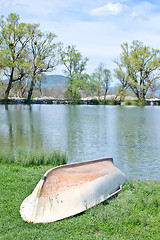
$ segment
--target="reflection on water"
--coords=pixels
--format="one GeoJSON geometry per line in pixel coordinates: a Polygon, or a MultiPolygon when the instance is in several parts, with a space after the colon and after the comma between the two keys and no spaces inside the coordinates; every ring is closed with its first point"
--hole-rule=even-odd
{"type": "Polygon", "coordinates": [[[39,114],[36,114],[36,110],[33,114],[32,109],[32,108],[22,105],[16,105],[14,106],[8,106],[7,110],[4,106],[0,106],[0,148],[7,147],[14,150],[15,148],[20,147],[24,147],[28,149],[33,148],[42,148],[43,146],[43,136],[41,133],[41,125],[39,117],[39,114]]]}
{"type": "Polygon", "coordinates": [[[160,172],[160,127],[159,123],[160,115],[160,107],[144,107],[100,106],[75,106],[53,105],[34,105],[30,106],[24,105],[9,105],[7,110],[4,105],[0,105],[0,149],[7,147],[13,150],[19,147],[24,147],[28,149],[46,149],[50,150],[59,149],[67,153],[70,162],[82,161],[105,157],[113,157],[116,166],[126,173],[128,177],[132,177],[138,179],[155,179],[160,180],[159,170],[160,172]]]}

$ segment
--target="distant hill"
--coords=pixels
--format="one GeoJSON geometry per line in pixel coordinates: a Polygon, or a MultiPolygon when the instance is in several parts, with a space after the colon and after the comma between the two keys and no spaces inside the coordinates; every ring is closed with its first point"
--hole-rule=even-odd
{"type": "Polygon", "coordinates": [[[46,75],[42,80],[42,88],[53,89],[51,88],[65,90],[66,86],[66,84],[68,80],[65,76],[61,75],[46,75]]]}

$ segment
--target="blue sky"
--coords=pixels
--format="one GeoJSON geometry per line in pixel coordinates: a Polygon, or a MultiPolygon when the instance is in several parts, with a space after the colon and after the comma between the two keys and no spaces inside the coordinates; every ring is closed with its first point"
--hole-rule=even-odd
{"type": "MultiPolygon", "coordinates": [[[[54,33],[58,36],[57,40],[62,41],[65,46],[70,45],[76,45],[77,49],[81,52],[83,56],[89,58],[87,70],[90,75],[98,65],[101,62],[105,63],[107,67],[111,70],[115,68],[114,60],[117,59],[121,51],[120,45],[125,42],[131,43],[134,40],[142,41],[146,45],[155,48],[160,48],[160,0],[148,0],[144,1],[138,0],[71,0],[0,0],[0,15],[7,17],[9,13],[13,12],[19,14],[21,21],[35,23],[40,23],[40,28],[44,31],[49,31],[54,33]]],[[[54,74],[62,74],[62,68],[57,68],[54,72],[54,74]]]]}

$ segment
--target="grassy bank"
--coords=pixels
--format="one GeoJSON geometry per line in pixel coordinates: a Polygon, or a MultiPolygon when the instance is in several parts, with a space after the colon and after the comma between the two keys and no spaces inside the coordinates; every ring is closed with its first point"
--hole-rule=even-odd
{"type": "Polygon", "coordinates": [[[65,164],[67,163],[67,159],[66,155],[59,151],[47,151],[37,152],[33,150],[28,151],[25,149],[18,149],[14,151],[8,150],[9,149],[5,149],[0,151],[0,163],[8,164],[15,163],[16,165],[29,166],[49,165],[55,166],[65,164]]]}
{"type": "Polygon", "coordinates": [[[160,182],[143,181],[141,182],[128,181],[125,185],[123,190],[116,196],[106,202],[86,211],[85,213],[53,223],[43,224],[37,224],[27,223],[22,220],[19,212],[20,206],[25,197],[31,193],[37,183],[43,175],[51,166],[38,166],[26,167],[14,164],[2,164],[1,162],[0,167],[0,225],[0,239],[6,240],[19,239],[39,239],[43,240],[50,239],[68,239],[82,239],[107,239],[111,240],[120,239],[124,240],[127,239],[160,239],[159,235],[160,223],[160,214],[159,210],[160,206],[160,182]]]}

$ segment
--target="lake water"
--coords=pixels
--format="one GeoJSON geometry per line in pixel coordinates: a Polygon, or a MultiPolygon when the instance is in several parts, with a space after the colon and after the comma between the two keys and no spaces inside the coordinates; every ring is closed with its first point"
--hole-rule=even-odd
{"type": "Polygon", "coordinates": [[[89,160],[106,157],[113,157],[115,165],[121,169],[129,178],[138,179],[143,179],[160,180],[160,107],[106,106],[95,106],[81,105],[77,106],[63,105],[9,105],[7,110],[4,105],[0,105],[0,149],[8,147],[13,150],[19,147],[24,147],[28,149],[45,150],[53,150],[57,149],[62,151],[68,155],[69,162],[73,162],[89,160]]]}

